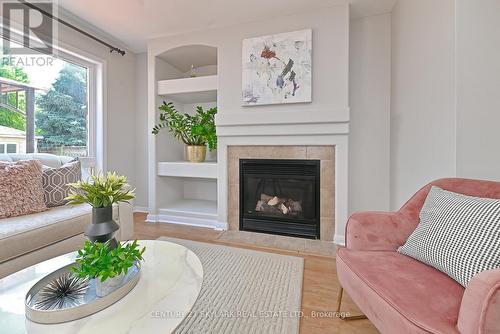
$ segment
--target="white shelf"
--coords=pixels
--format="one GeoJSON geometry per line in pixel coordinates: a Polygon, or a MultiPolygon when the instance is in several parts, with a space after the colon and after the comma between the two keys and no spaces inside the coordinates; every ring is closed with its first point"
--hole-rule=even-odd
{"type": "Polygon", "coordinates": [[[191,216],[196,215],[206,217],[217,217],[217,205],[216,201],[203,200],[191,199],[183,199],[185,200],[178,201],[171,204],[168,207],[160,209],[160,213],[165,213],[167,212],[178,215],[187,215],[191,216]]]}
{"type": "Polygon", "coordinates": [[[215,227],[217,224],[217,202],[215,201],[189,199],[185,199],[169,204],[168,207],[159,209],[158,220],[163,222],[208,227],[215,227]]]}
{"type": "Polygon", "coordinates": [[[166,80],[161,80],[157,82],[157,88],[158,94],[169,98],[173,100],[184,104],[189,103],[216,102],[217,98],[217,75],[213,75],[209,76],[205,76],[190,78],[186,78],[166,80]]]}
{"type": "Polygon", "coordinates": [[[217,179],[217,162],[210,162],[194,163],[183,161],[176,162],[158,162],[158,175],[161,176],[181,177],[192,178],[198,178],[217,179]]]}

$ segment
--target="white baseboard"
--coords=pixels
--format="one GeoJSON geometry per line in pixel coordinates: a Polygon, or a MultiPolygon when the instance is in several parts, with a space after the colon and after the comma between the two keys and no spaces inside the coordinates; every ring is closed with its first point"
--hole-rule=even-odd
{"type": "Polygon", "coordinates": [[[149,223],[156,223],[157,221],[157,215],[148,214],[146,218],[146,222],[149,223]]]}
{"type": "Polygon", "coordinates": [[[228,230],[228,223],[226,222],[218,222],[218,221],[214,224],[216,224],[214,228],[216,230],[220,231],[224,231],[228,230]]]}
{"type": "Polygon", "coordinates": [[[150,223],[155,223],[157,222],[174,224],[190,226],[198,227],[211,228],[217,230],[227,230],[227,223],[221,223],[211,219],[207,219],[196,217],[191,217],[181,216],[162,214],[156,215],[148,215],[146,221],[150,223]]]}
{"type": "Polygon", "coordinates": [[[148,207],[138,206],[134,206],[133,211],[134,213],[138,212],[136,213],[148,213],[149,211],[148,207]]]}
{"type": "Polygon", "coordinates": [[[335,234],[334,239],[334,243],[341,246],[345,246],[345,236],[343,235],[335,234]]]}

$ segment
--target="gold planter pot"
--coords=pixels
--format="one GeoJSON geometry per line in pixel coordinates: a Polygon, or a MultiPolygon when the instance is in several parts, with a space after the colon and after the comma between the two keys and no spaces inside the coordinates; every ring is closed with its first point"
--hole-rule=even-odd
{"type": "Polygon", "coordinates": [[[191,162],[195,162],[199,163],[205,161],[206,153],[206,145],[187,145],[186,148],[186,153],[187,159],[191,162]]]}

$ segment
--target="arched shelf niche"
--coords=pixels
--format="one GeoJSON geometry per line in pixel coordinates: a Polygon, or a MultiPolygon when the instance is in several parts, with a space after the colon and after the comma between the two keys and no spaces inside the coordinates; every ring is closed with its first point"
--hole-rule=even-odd
{"type": "Polygon", "coordinates": [[[186,104],[216,102],[217,98],[217,48],[212,46],[202,45],[186,45],[170,49],[158,55],[156,63],[157,64],[158,94],[179,103],[186,104]]]}
{"type": "MultiPolygon", "coordinates": [[[[157,215],[154,221],[161,221],[192,225],[209,226],[217,226],[217,169],[216,152],[207,152],[207,160],[203,163],[191,163],[185,160],[184,145],[170,135],[167,131],[162,131],[155,139],[155,189],[154,211],[157,215]]],[[[155,56],[154,63],[154,70],[156,83],[155,122],[158,116],[158,108],[163,101],[173,102],[175,107],[179,112],[188,113],[193,113],[197,105],[206,109],[217,105],[217,48],[213,46],[201,45],[184,45],[171,48],[155,56]],[[191,72],[191,66],[195,69],[194,77],[191,72]]]]}

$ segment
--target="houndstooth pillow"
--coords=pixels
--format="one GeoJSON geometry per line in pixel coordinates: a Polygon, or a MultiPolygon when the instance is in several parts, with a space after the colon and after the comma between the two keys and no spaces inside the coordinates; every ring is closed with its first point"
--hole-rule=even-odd
{"type": "Polygon", "coordinates": [[[480,272],[500,267],[500,200],[496,199],[473,197],[444,190],[434,186],[430,191],[420,213],[420,223],[403,246],[398,249],[399,252],[432,266],[448,275],[466,288],[473,276],[480,272]]]}
{"type": "Polygon", "coordinates": [[[79,181],[81,178],[81,165],[79,160],[77,158],[57,168],[53,168],[44,166],[43,174],[42,178],[43,182],[44,194],[45,203],[47,207],[61,206],[67,203],[65,199],[69,193],[68,183],[73,183],[79,181]]]}

